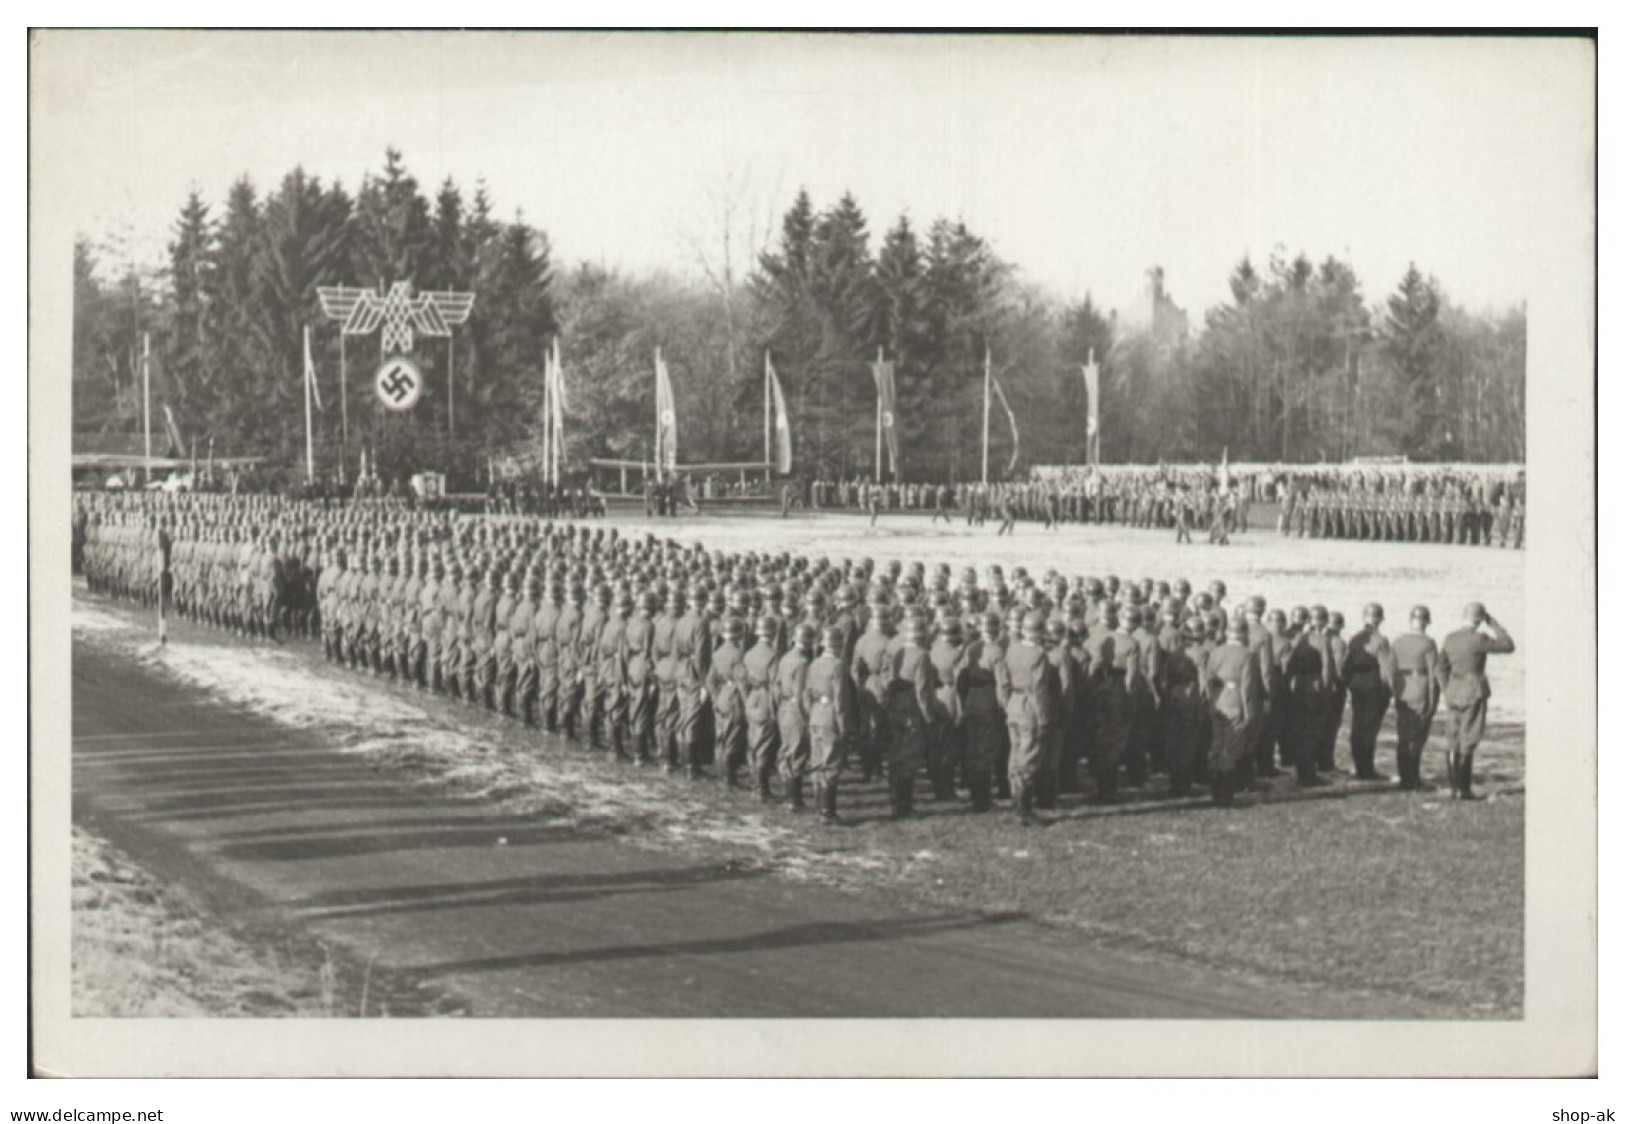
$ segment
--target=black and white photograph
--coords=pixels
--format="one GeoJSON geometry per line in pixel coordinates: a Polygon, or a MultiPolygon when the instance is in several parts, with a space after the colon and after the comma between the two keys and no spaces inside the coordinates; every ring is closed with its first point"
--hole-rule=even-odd
{"type": "Polygon", "coordinates": [[[1597,1072],[1596,53],[1592,35],[1399,35],[59,30],[30,36],[31,901],[36,1064],[62,1076],[999,1076],[1578,1076],[1597,1072]]]}

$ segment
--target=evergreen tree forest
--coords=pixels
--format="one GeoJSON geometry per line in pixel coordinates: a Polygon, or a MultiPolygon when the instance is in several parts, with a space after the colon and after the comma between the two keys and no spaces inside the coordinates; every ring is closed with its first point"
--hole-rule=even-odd
{"type": "MultiPolygon", "coordinates": [[[[1279,251],[1266,262],[1238,261],[1228,279],[1228,300],[1172,339],[1140,329],[1086,297],[1070,303],[1034,284],[985,237],[958,219],[897,217],[881,230],[851,194],[820,203],[802,190],[742,267],[639,275],[553,259],[543,217],[501,207],[485,183],[422,185],[394,149],[353,191],[296,168],[268,187],[239,178],[217,202],[195,191],[179,204],[163,263],[138,263],[81,236],[74,259],[74,431],[88,439],[142,431],[141,339],[150,337],[154,411],[167,405],[184,442],[228,455],[268,454],[290,467],[303,463],[303,328],[310,325],[323,407],[315,422],[322,472],[335,472],[343,448],[350,476],[365,445],[385,475],[447,469],[466,486],[491,457],[526,454],[540,442],[545,353],[559,339],[568,389],[567,462],[647,456],[654,419],[653,351],[659,347],[674,381],[683,463],[761,460],[763,354],[770,354],[788,399],[799,475],[856,475],[873,471],[876,356],[895,362],[902,475],[911,480],[979,477],[984,367],[989,358],[1019,427],[1018,476],[1033,464],[1081,463],[1086,455],[1083,363],[1092,349],[1101,365],[1102,459],[1107,462],[1316,461],[1399,453],[1419,462],[1523,460],[1526,329],[1523,310],[1465,310],[1421,266],[1366,284],[1345,261],[1279,251]],[[318,286],[386,287],[402,279],[422,290],[474,290],[474,314],[447,339],[420,337],[413,355],[427,380],[420,404],[405,415],[381,411],[371,390],[380,337],[346,337],[320,312],[318,286]],[[348,371],[348,394],[340,400],[340,359],[348,371]]],[[[1001,405],[992,407],[990,466],[1002,476],[1016,449],[1001,405]]],[[[170,445],[154,417],[155,453],[170,445]]]]}

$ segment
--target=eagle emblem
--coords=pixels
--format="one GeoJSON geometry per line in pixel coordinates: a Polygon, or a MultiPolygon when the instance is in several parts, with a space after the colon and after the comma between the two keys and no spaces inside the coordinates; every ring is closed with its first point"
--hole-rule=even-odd
{"type": "Polygon", "coordinates": [[[413,350],[416,333],[437,338],[450,336],[452,326],[465,323],[471,313],[475,297],[472,292],[430,291],[414,294],[410,281],[396,281],[386,291],[347,287],[319,287],[317,291],[324,314],[331,319],[342,321],[342,333],[346,335],[368,335],[382,327],[382,350],[386,353],[404,353],[413,350]]]}

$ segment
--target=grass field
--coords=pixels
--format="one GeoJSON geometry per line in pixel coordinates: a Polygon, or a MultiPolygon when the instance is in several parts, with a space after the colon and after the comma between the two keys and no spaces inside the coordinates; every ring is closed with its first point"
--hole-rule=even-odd
{"type": "MultiPolygon", "coordinates": [[[[1489,733],[1479,759],[1480,788],[1491,798],[1474,806],[1345,779],[1305,797],[1287,780],[1252,796],[1233,812],[1166,800],[1158,780],[1120,809],[1103,810],[1070,796],[1046,830],[1022,830],[1008,813],[985,817],[924,801],[916,821],[890,823],[879,783],[844,785],[845,829],[831,829],[721,789],[621,767],[596,754],[480,713],[328,668],[310,645],[265,648],[181,626],[162,650],[152,645],[149,623],[124,608],[80,594],[73,609],[76,637],[144,660],[227,701],[326,736],[438,788],[487,795],[499,809],[646,846],[770,869],[782,877],[883,890],[917,903],[996,911],[1015,910],[1147,957],[1175,957],[1241,976],[1286,977],[1311,986],[1382,996],[1396,1017],[1518,1017],[1523,989],[1524,722],[1521,654],[1493,660],[1489,733]]],[[[657,523],[612,517],[623,533],[655,533],[720,548],[1023,566],[1038,570],[1226,581],[1235,599],[1258,591],[1278,605],[1322,602],[1356,619],[1365,601],[1383,600],[1396,624],[1414,602],[1431,604],[1441,637],[1467,599],[1484,600],[1517,638],[1523,623],[1523,555],[1495,549],[1289,540],[1256,530],[1229,547],[1174,547],[1168,535],[1115,528],[1020,529],[1015,540],[899,515],[871,530],[860,517],[711,516],[657,523]]],[[[1393,772],[1392,717],[1379,744],[1379,766],[1393,772]]],[[[1436,731],[1424,771],[1441,773],[1441,731],[1436,731]]],[[[1338,754],[1347,765],[1346,726],[1338,754]]]]}

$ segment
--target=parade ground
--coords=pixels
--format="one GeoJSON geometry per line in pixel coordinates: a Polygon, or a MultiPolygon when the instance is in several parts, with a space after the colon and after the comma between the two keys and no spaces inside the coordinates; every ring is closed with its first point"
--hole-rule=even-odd
{"type": "MultiPolygon", "coordinates": [[[[158,997],[187,1013],[385,1015],[1420,1017],[1516,1018],[1522,1011],[1524,709],[1520,653],[1490,661],[1494,695],[1477,767],[1485,800],[1472,806],[1348,778],[1303,794],[1282,777],[1226,810],[1166,796],[1161,778],[1111,809],[1064,796],[1048,827],[1023,830],[1002,806],[988,817],[922,800],[917,820],[890,822],[881,782],[849,782],[839,829],[709,784],[639,770],[484,712],[325,664],[315,643],[258,644],[172,620],[161,647],[152,615],[75,588],[72,773],[76,832],[75,1013],[154,1014],[158,997]]],[[[1287,539],[1259,527],[1226,546],[1174,546],[1171,534],[1118,527],[1018,525],[1014,538],[918,515],[774,514],[722,511],[658,521],[614,512],[610,525],[722,549],[985,566],[1227,583],[1232,602],[1260,592],[1275,607],[1324,604],[1357,625],[1365,602],[1382,601],[1394,636],[1414,603],[1430,604],[1441,640],[1468,599],[1481,600],[1521,640],[1525,555],[1491,548],[1287,539]]],[[[1443,730],[1436,724],[1423,776],[1441,775],[1443,730]]],[[[1393,715],[1379,743],[1378,767],[1393,773],[1393,715]]]]}

